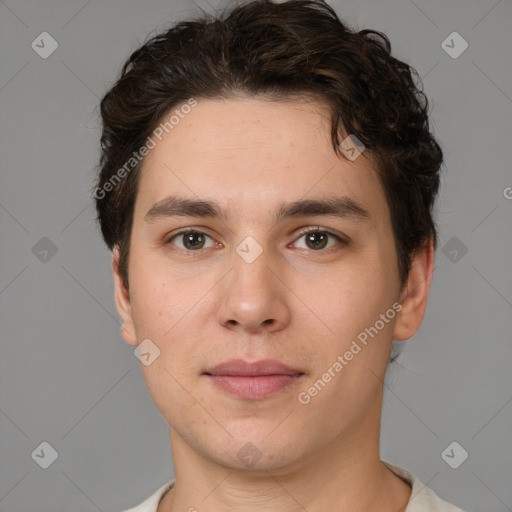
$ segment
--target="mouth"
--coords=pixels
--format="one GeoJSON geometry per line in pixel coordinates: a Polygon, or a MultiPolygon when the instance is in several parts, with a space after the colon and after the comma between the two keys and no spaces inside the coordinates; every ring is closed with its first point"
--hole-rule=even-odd
{"type": "Polygon", "coordinates": [[[203,373],[213,385],[227,393],[243,399],[249,399],[256,400],[268,397],[299,382],[306,373],[302,371],[288,366],[276,360],[263,360],[251,363],[245,361],[241,359],[227,361],[208,369],[203,373]]]}

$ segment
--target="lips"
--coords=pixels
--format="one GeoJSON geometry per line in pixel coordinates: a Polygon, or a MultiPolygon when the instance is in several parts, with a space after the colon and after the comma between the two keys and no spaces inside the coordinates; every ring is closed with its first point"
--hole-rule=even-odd
{"type": "Polygon", "coordinates": [[[250,363],[240,359],[234,359],[209,368],[203,373],[215,386],[232,395],[245,399],[261,399],[270,396],[299,381],[305,373],[275,360],[262,360],[250,363]]]}
{"type": "Polygon", "coordinates": [[[237,359],[224,362],[205,371],[205,373],[211,375],[240,376],[253,376],[276,375],[290,375],[303,374],[300,370],[294,369],[275,360],[262,360],[252,363],[246,362],[241,359],[237,359]]]}

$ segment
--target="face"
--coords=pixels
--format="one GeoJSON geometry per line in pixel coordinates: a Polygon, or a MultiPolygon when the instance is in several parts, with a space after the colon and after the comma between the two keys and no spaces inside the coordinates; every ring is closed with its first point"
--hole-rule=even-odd
{"type": "Polygon", "coordinates": [[[255,99],[202,100],[158,143],[145,160],[136,200],[130,248],[128,297],[117,271],[117,250],[113,262],[116,285],[116,304],[124,322],[123,336],[129,344],[146,343],[149,364],[140,364],[151,396],[175,436],[204,458],[235,468],[247,468],[251,456],[259,469],[278,469],[303,463],[318,453],[378,429],[382,385],[393,338],[404,339],[413,334],[421,321],[425,298],[406,306],[407,294],[400,289],[395,248],[388,207],[371,159],[364,154],[353,161],[336,156],[331,145],[328,113],[320,103],[270,101],[255,99]],[[184,203],[171,202],[170,197],[216,203],[219,213],[207,207],[183,210],[184,203]]]}

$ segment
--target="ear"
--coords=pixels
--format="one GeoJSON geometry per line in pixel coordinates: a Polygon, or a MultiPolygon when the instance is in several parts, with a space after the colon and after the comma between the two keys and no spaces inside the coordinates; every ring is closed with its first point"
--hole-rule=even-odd
{"type": "Polygon", "coordinates": [[[121,334],[124,340],[129,344],[134,346],[138,344],[131,311],[131,304],[129,294],[124,284],[121,276],[119,272],[119,250],[117,246],[113,249],[112,264],[112,269],[114,281],[114,295],[116,308],[123,324],[121,330],[121,334]]]}
{"type": "Polygon", "coordinates": [[[412,259],[411,267],[407,281],[402,289],[400,296],[400,302],[402,309],[398,314],[394,329],[393,339],[400,341],[407,340],[417,332],[423,320],[426,311],[429,291],[434,269],[434,253],[433,240],[432,240],[417,252],[412,259]]]}

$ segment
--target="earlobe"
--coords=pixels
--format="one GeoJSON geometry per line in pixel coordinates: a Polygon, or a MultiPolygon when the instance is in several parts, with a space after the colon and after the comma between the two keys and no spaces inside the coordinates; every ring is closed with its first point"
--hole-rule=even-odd
{"type": "Polygon", "coordinates": [[[114,296],[116,308],[121,319],[122,324],[121,329],[121,335],[127,343],[134,346],[138,344],[132,316],[130,297],[119,271],[119,250],[117,246],[113,249],[112,262],[112,268],[114,283],[114,296]]]}
{"type": "Polygon", "coordinates": [[[417,252],[412,259],[411,267],[407,281],[402,290],[400,295],[402,308],[397,317],[394,330],[393,339],[400,341],[406,340],[413,336],[418,330],[423,320],[426,311],[429,291],[434,269],[434,254],[433,241],[431,241],[417,252]]]}

